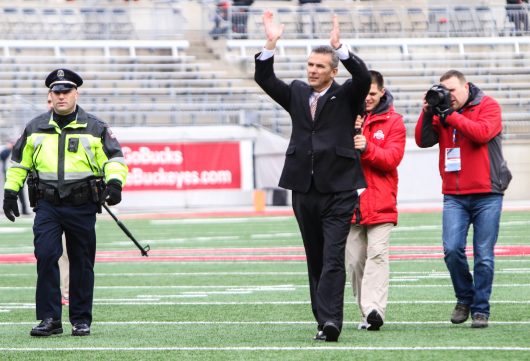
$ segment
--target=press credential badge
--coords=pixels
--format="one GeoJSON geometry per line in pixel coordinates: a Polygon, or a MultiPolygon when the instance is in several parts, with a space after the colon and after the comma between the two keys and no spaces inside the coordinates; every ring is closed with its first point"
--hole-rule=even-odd
{"type": "Polygon", "coordinates": [[[461,161],[460,150],[459,146],[454,148],[446,148],[445,151],[445,171],[447,172],[451,172],[460,171],[461,169],[461,161]]]}

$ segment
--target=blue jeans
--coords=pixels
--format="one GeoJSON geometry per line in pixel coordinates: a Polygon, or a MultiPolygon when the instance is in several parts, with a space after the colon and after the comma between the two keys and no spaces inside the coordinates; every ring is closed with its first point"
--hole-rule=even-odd
{"type": "Polygon", "coordinates": [[[450,274],[458,303],[468,305],[471,310],[471,314],[480,313],[489,317],[490,311],[489,299],[491,294],[494,272],[494,249],[498,236],[503,197],[501,194],[474,194],[472,195],[445,195],[443,210],[443,229],[442,234],[445,262],[450,274]],[[474,263],[473,276],[470,272],[465,251],[467,236],[470,224],[473,224],[473,247],[474,263]]]}

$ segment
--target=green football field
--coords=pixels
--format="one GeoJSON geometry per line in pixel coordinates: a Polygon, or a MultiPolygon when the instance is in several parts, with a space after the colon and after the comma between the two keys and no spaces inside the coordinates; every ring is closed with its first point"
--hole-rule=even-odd
{"type": "Polygon", "coordinates": [[[503,212],[497,254],[490,323],[488,329],[471,329],[469,321],[461,325],[453,325],[448,321],[455,302],[451,283],[442,258],[440,213],[401,213],[400,224],[392,234],[390,294],[385,326],[378,332],[357,331],[359,315],[348,283],[345,300],[345,324],[338,343],[324,343],[312,341],[316,328],[310,308],[305,261],[297,226],[292,216],[174,217],[152,215],[148,218],[122,215],[123,222],[141,243],[151,245],[150,257],[140,257],[139,252],[109,217],[101,215],[97,225],[98,245],[92,335],[88,337],[71,337],[67,306],[62,309],[64,334],[46,338],[31,338],[28,331],[36,324],[34,302],[36,272],[32,244],[32,218],[19,219],[14,224],[4,219],[0,222],[0,360],[355,360],[530,360],[530,211],[503,212]]]}

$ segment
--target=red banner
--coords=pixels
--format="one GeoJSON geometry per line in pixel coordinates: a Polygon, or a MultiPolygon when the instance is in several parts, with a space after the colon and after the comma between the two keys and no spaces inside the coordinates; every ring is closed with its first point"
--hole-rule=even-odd
{"type": "Polygon", "coordinates": [[[121,143],[124,156],[129,168],[129,173],[124,190],[187,190],[210,189],[237,189],[241,187],[241,174],[240,147],[238,142],[215,142],[211,143],[121,143]]]}

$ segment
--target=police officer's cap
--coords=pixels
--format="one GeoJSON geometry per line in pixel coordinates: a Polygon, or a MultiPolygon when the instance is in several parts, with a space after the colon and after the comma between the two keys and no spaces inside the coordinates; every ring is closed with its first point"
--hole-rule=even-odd
{"type": "Polygon", "coordinates": [[[79,87],[83,84],[83,80],[78,74],[71,70],[62,68],[54,70],[48,75],[45,81],[45,85],[52,91],[63,91],[79,87]]]}

